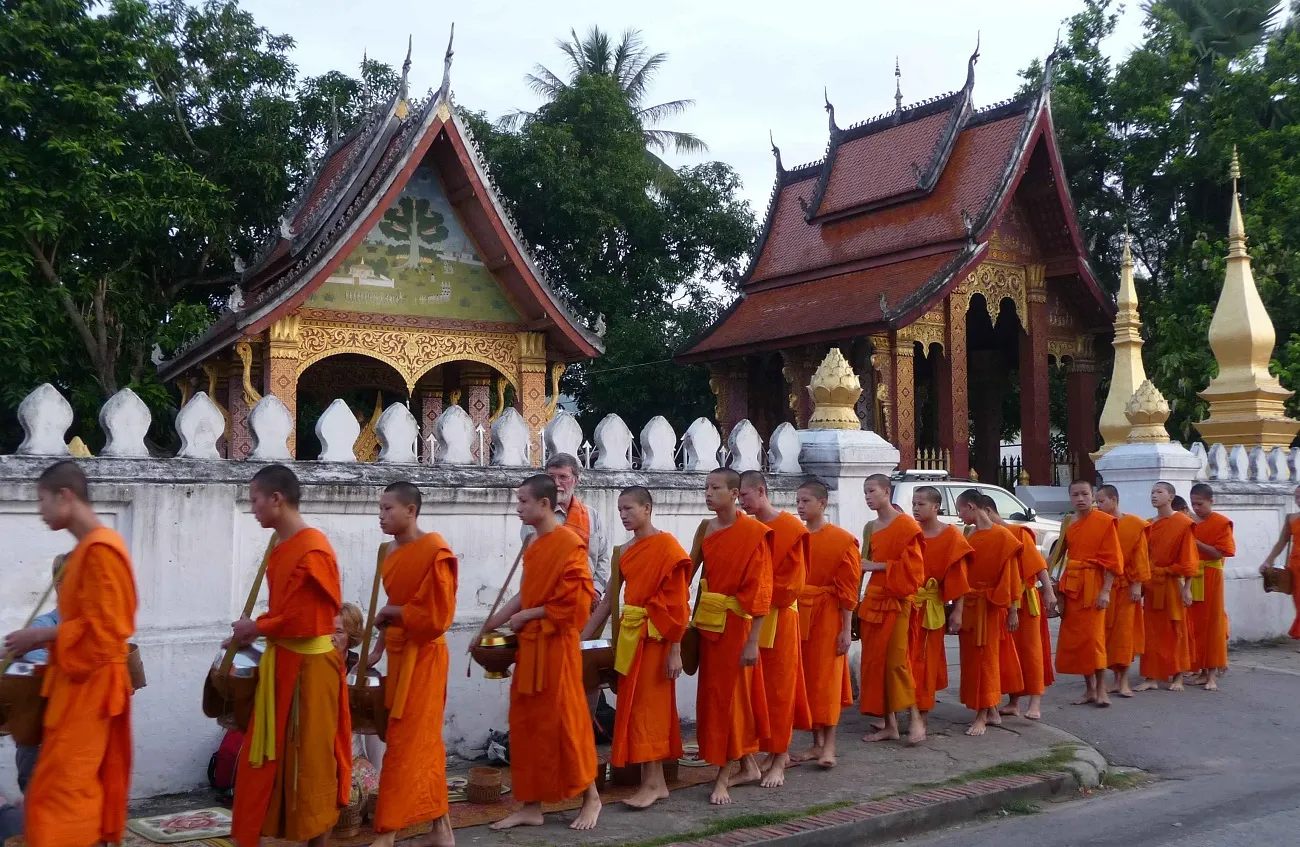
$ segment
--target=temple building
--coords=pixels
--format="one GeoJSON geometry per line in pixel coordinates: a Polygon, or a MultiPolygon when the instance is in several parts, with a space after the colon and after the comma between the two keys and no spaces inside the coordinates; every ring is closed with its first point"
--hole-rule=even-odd
{"type": "Polygon", "coordinates": [[[824,160],[787,170],[774,143],[776,181],[767,216],[737,301],[678,360],[708,363],[723,431],[746,417],[765,435],[783,421],[805,426],[813,405],[804,387],[831,345],[840,348],[868,387],[858,405],[860,424],[885,436],[900,450],[902,468],[938,465],[963,478],[974,468],[982,479],[997,481],[1004,397],[1018,386],[1023,465],[1032,484],[1052,484],[1049,405],[1050,367],[1067,370],[1069,452],[1076,472],[1092,478],[1091,454],[1097,447],[1097,349],[1108,345],[1115,305],[1093,277],[1053,133],[1049,83],[1025,97],[976,110],[972,101],[978,47],[961,90],[906,107],[899,89],[891,112],[848,128],[839,127],[828,99],[829,141],[824,160]]]}
{"type": "MultiPolygon", "coordinates": [[[[533,431],[533,462],[540,460],[540,433],[556,409],[559,379],[566,363],[590,359],[602,353],[601,339],[568,310],[538,268],[504,208],[466,126],[457,116],[448,82],[452,52],[449,43],[441,87],[421,103],[408,97],[409,51],[399,91],[348,134],[335,138],[298,198],[281,219],[279,232],[245,268],[224,315],[203,334],[158,367],[161,380],[178,382],[184,395],[204,389],[227,413],[226,457],[245,458],[251,449],[248,412],[265,393],[277,396],[295,417],[301,400],[319,409],[340,395],[364,392],[380,406],[384,397],[407,401],[421,426],[424,443],[445,404],[459,404],[485,429],[496,414],[513,404],[533,431]]],[[[360,460],[374,457],[373,417],[356,448],[360,460]]]]}

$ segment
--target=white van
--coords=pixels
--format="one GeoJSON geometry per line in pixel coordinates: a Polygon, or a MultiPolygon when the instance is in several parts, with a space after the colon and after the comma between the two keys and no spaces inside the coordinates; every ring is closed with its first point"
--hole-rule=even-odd
{"type": "Polygon", "coordinates": [[[940,518],[943,522],[959,526],[961,522],[957,514],[956,499],[964,490],[973,489],[992,498],[1001,516],[1009,522],[1028,526],[1034,531],[1040,551],[1047,560],[1062,530],[1060,521],[1039,517],[1034,510],[1002,487],[981,482],[953,479],[944,471],[929,471],[920,470],[895,473],[893,480],[894,489],[893,502],[910,516],[913,496],[916,488],[926,486],[936,488],[943,497],[940,518]]]}

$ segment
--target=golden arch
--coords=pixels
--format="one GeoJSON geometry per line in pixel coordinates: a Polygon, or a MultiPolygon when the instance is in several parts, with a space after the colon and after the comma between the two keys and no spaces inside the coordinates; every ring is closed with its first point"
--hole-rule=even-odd
{"type": "Polygon", "coordinates": [[[461,332],[455,334],[423,329],[400,329],[365,327],[347,324],[303,324],[299,340],[298,377],[314,363],[338,354],[351,353],[366,356],[388,364],[398,372],[411,393],[420,378],[435,367],[457,361],[471,361],[491,367],[503,376],[518,390],[518,340],[515,334],[461,332]]]}

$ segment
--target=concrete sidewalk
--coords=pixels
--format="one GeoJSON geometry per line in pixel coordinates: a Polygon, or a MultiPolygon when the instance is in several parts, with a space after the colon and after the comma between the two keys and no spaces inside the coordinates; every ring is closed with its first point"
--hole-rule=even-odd
{"type": "MultiPolygon", "coordinates": [[[[788,771],[785,787],[771,790],[752,785],[733,789],[733,806],[709,806],[710,785],[680,789],[650,810],[634,811],[618,804],[605,806],[597,830],[581,834],[567,829],[577,812],[548,814],[546,825],[496,833],[483,826],[456,830],[458,845],[541,845],[545,844],[644,845],[699,841],[714,836],[712,843],[753,843],[752,833],[721,835],[721,831],[766,826],[771,837],[793,836],[798,827],[779,827],[795,818],[818,814],[834,824],[849,824],[856,817],[848,807],[883,798],[925,792],[951,780],[981,780],[966,791],[953,784],[934,800],[973,801],[973,796],[1040,782],[1047,794],[1059,790],[1068,780],[1023,779],[1028,772],[1060,772],[1077,768],[1085,781],[1095,782],[1101,759],[1072,735],[1040,723],[1007,717],[1002,728],[991,728],[985,737],[971,738],[963,735],[971,714],[947,696],[930,717],[930,740],[912,749],[898,742],[866,744],[859,740],[868,729],[868,719],[847,709],[840,727],[839,767],[825,772],[808,763],[788,771]],[[1081,767],[1075,756],[1088,756],[1095,763],[1081,767]]],[[[796,733],[796,750],[807,747],[809,733],[796,733]]],[[[786,843],[832,843],[824,834],[810,841],[782,841],[786,843]]]]}

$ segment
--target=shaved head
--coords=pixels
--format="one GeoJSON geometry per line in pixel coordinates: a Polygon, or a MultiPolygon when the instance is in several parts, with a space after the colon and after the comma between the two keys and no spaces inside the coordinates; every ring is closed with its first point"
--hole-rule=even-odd
{"type": "Polygon", "coordinates": [[[278,464],[273,464],[262,468],[253,475],[251,485],[255,486],[262,494],[268,497],[279,493],[285,503],[295,508],[299,507],[301,495],[301,485],[295,473],[286,466],[278,464]]]}
{"type": "Polygon", "coordinates": [[[759,471],[755,470],[747,470],[739,475],[739,487],[753,489],[760,488],[767,489],[767,484],[765,476],[759,471]]]}
{"type": "Polygon", "coordinates": [[[83,503],[90,504],[90,500],[88,482],[84,472],[76,462],[69,460],[65,460],[56,463],[47,468],[39,477],[37,481],[37,488],[55,495],[66,490],[83,503]]]}
{"type": "Polygon", "coordinates": [[[942,496],[940,492],[937,488],[930,486],[920,486],[914,491],[914,496],[922,498],[925,501],[937,506],[942,504],[942,496]]]}
{"type": "Polygon", "coordinates": [[[878,473],[867,476],[863,485],[874,485],[882,489],[887,492],[892,492],[893,486],[891,478],[887,475],[878,473]]]}
{"type": "Polygon", "coordinates": [[[720,477],[725,488],[734,490],[738,490],[741,486],[741,474],[730,468],[718,468],[708,474],[708,476],[716,476],[720,477]]]}
{"type": "Polygon", "coordinates": [[[537,500],[546,500],[553,508],[557,501],[557,487],[553,479],[548,474],[536,474],[525,479],[519,487],[537,500]]]}
{"type": "Polygon", "coordinates": [[[829,492],[826,486],[821,482],[817,480],[809,480],[804,482],[800,485],[798,490],[807,492],[816,499],[825,502],[829,500],[829,492]]]}
{"type": "Polygon", "coordinates": [[[402,506],[414,506],[416,515],[419,516],[422,505],[422,496],[418,487],[408,481],[398,481],[386,487],[384,493],[392,495],[402,506]]]}
{"type": "Polygon", "coordinates": [[[1120,499],[1118,490],[1115,486],[1108,484],[1104,484],[1096,489],[1096,495],[1108,497],[1117,501],[1120,499]]]}
{"type": "Polygon", "coordinates": [[[634,502],[642,506],[653,506],[653,502],[651,493],[645,486],[631,486],[624,489],[620,492],[620,497],[628,497],[634,502]]]}

